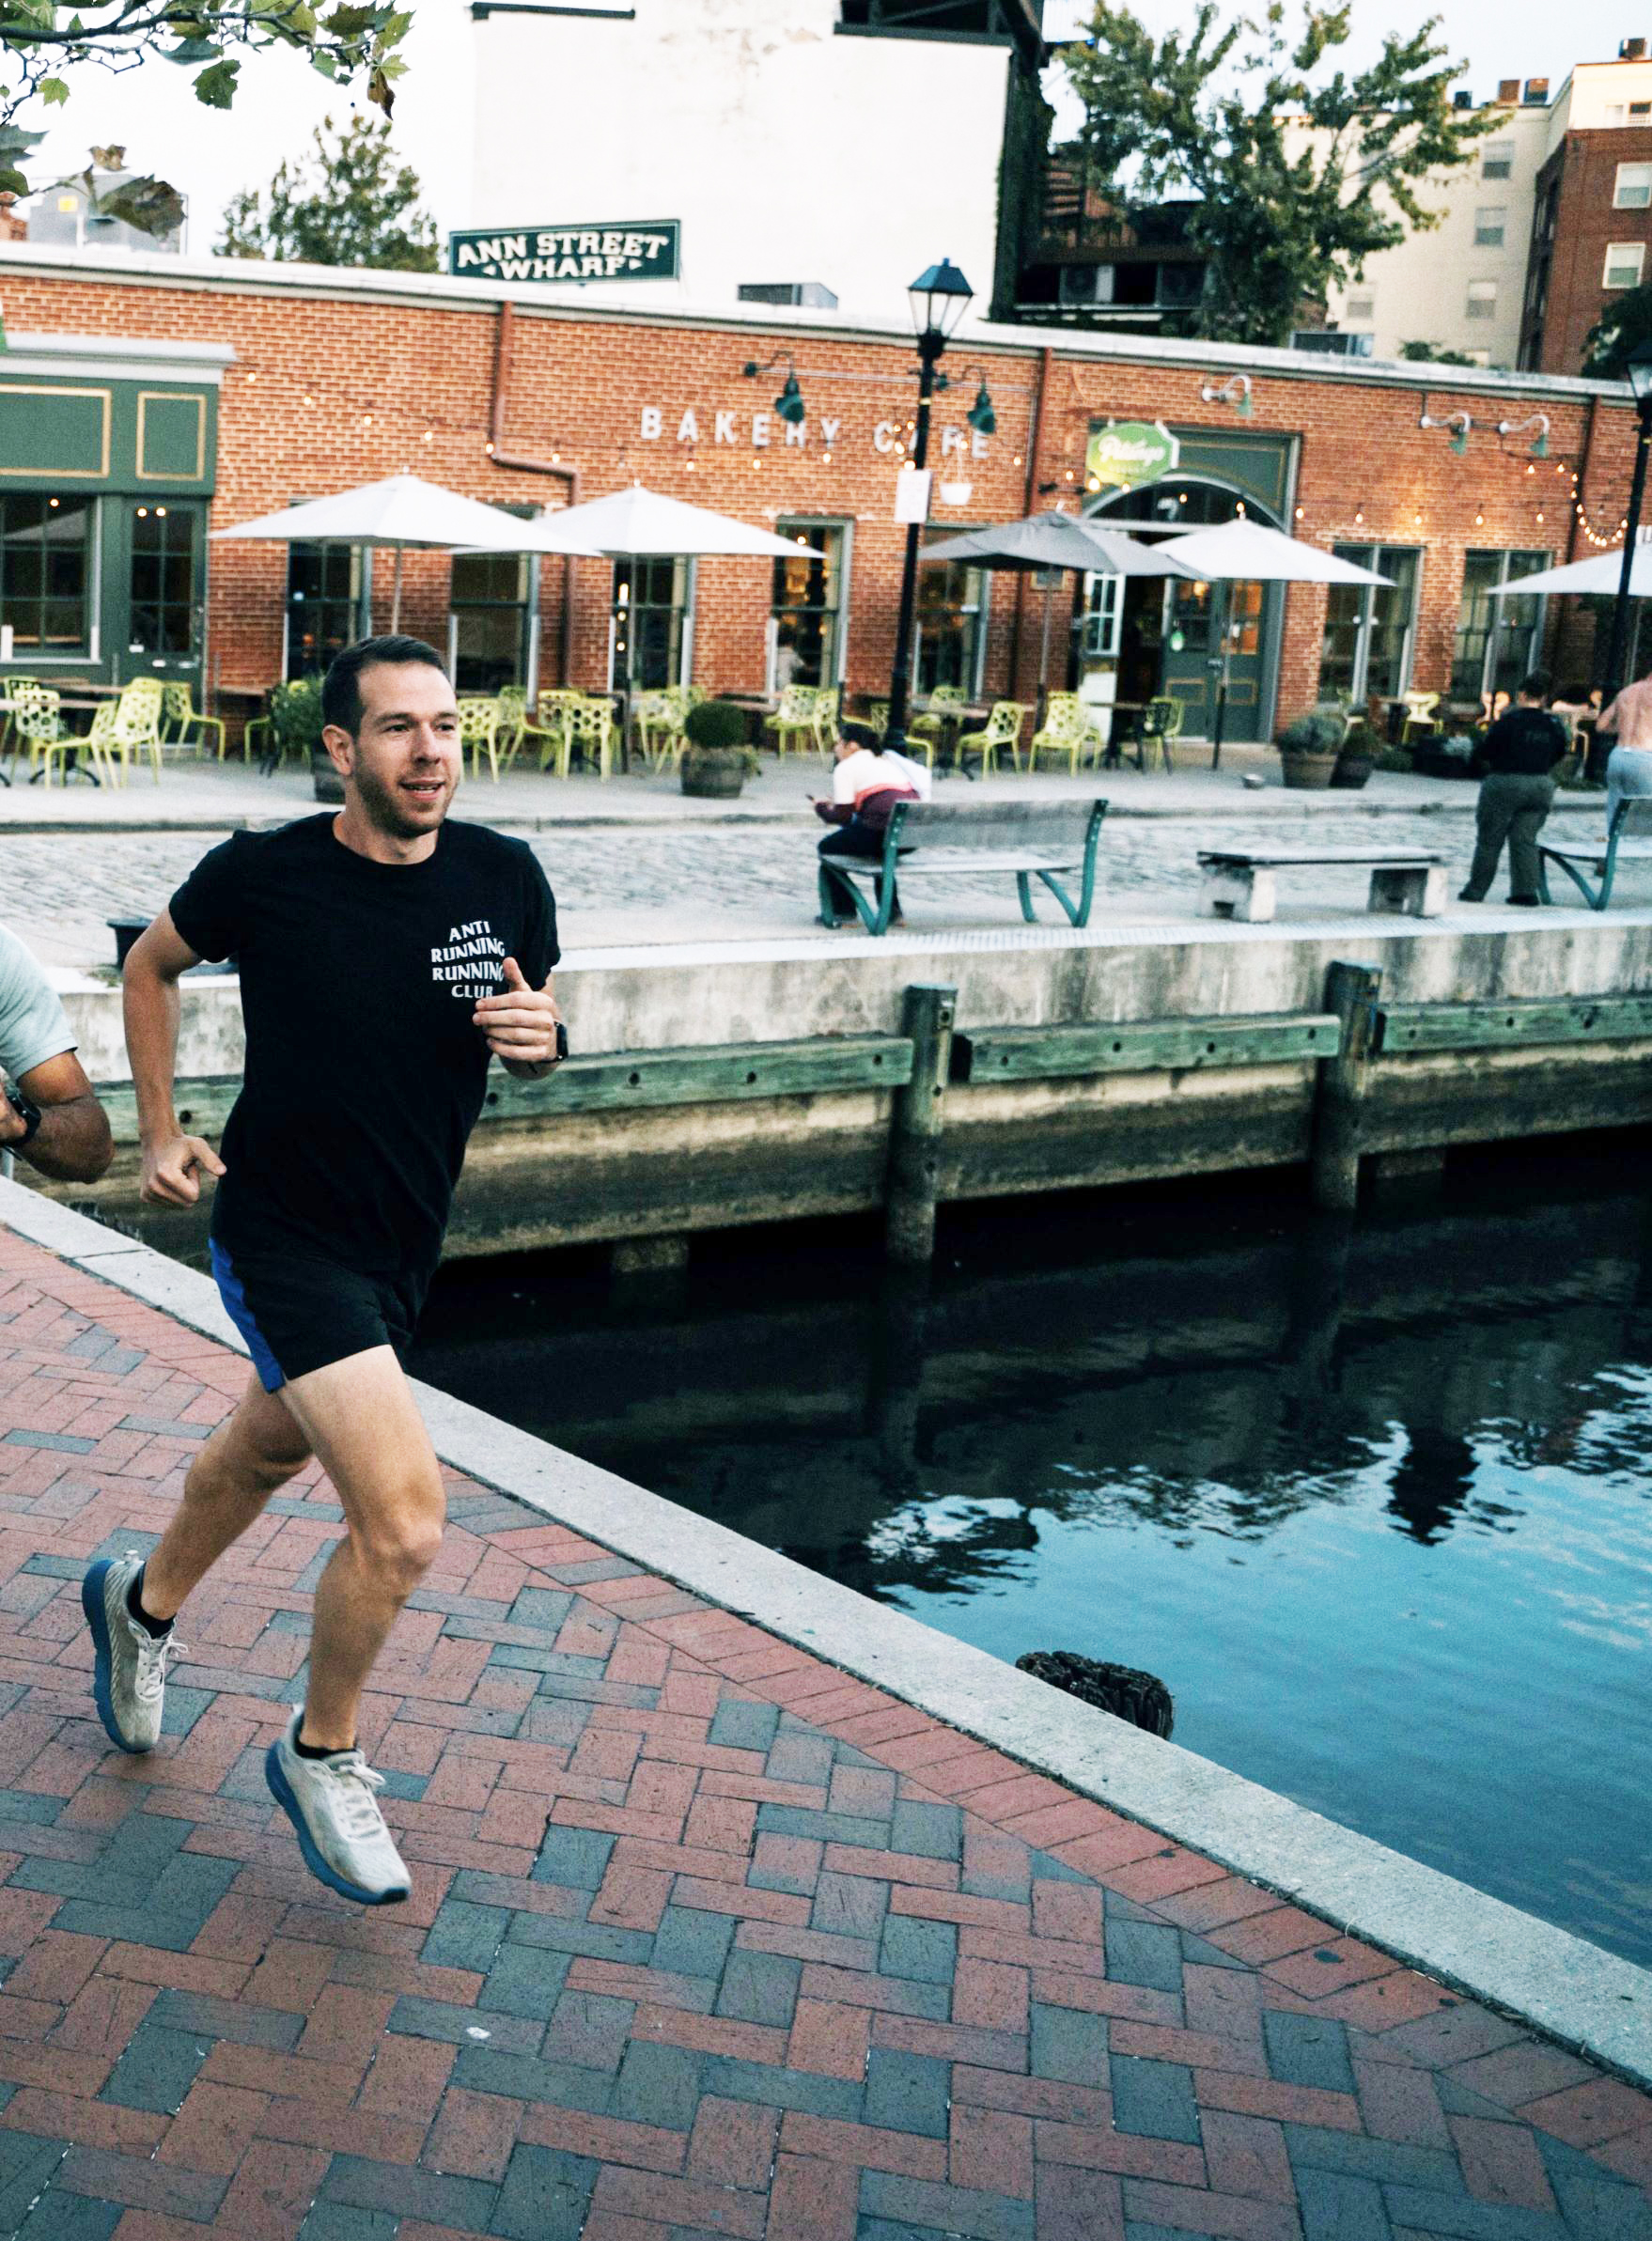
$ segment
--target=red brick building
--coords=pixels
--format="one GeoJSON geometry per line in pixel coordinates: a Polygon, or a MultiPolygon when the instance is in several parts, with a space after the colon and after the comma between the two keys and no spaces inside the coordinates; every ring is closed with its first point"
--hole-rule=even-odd
{"type": "Polygon", "coordinates": [[[1640,125],[1568,131],[1537,173],[1522,322],[1520,364],[1546,370],[1570,370],[1583,365],[1589,333],[1624,294],[1651,278],[1646,251],[1652,240],[1652,121],[1640,125]]]}
{"type": "MultiPolygon", "coordinates": [[[[0,380],[0,668],[65,678],[164,672],[216,689],[265,687],[388,613],[389,575],[339,550],[206,543],[213,528],[406,469],[495,504],[533,508],[602,495],[633,476],[664,492],[769,524],[827,552],[826,563],[479,561],[409,555],[402,623],[452,648],[464,684],[694,680],[718,691],[764,687],[783,635],[809,674],[841,677],[852,698],[887,688],[904,537],[892,513],[917,391],[911,339],[823,312],[741,306],[739,316],[610,307],[519,285],[3,246],[0,288],[11,350],[0,380]],[[808,412],[795,430],[771,411],[790,361],[808,412]]],[[[1206,728],[1209,653],[1227,632],[1230,736],[1264,736],[1321,694],[1434,691],[1472,703],[1488,684],[1510,685],[1560,626],[1536,601],[1493,598],[1502,581],[1616,537],[1627,494],[1633,426],[1626,391],[1558,377],[1339,360],[1130,336],[1058,335],[977,325],[953,342],[935,417],[936,536],[1059,503],[1167,527],[1247,510],[1319,544],[1370,556],[1395,586],[1370,596],[1313,587],[1088,584],[1067,646],[1068,577],[1054,597],[1053,683],[1069,664],[1098,697],[1138,698],[1162,682],[1190,701],[1189,732],[1206,728]],[[1163,423],[1180,456],[1151,486],[1118,496],[1090,486],[1086,446],[1108,421],[1163,423]],[[984,377],[997,409],[996,433],[977,438],[964,417],[984,377]]],[[[918,677],[1030,698],[1038,677],[1044,600],[1027,580],[936,567],[924,571],[918,677]]],[[[1587,673],[1592,626],[1566,631],[1562,665],[1587,673]]]]}

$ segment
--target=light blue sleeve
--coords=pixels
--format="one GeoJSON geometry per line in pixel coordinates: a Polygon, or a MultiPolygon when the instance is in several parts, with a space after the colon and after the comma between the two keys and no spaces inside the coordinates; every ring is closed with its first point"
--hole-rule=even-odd
{"type": "Polygon", "coordinates": [[[14,1083],[47,1059],[76,1049],[76,1039],[61,1003],[34,957],[15,936],[0,926],[0,1068],[14,1083]]]}

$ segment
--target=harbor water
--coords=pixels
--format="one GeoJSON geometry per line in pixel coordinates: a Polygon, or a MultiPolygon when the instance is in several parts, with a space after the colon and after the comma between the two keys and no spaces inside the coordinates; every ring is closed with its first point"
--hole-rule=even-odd
{"type": "Polygon", "coordinates": [[[1292,1197],[1211,1188],[955,1212],[927,1299],[884,1287],[873,1237],[851,1227],[706,1240],[684,1284],[612,1297],[595,1265],[570,1255],[455,1265],[437,1284],[416,1367],[430,1382],[1004,1659],[1054,1647],[1151,1670],[1174,1693],[1177,1742],[1381,1842],[1643,1964],[1652,1964],[1652,1203],[1640,1184],[1645,1154],[1617,1139],[1454,1160],[1446,1206],[1327,1225],[1292,1197]]]}

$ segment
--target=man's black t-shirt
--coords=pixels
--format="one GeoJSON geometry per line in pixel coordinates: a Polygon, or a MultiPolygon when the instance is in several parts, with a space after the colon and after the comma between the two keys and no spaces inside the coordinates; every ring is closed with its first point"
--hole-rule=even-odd
{"type": "Polygon", "coordinates": [[[558,957],[553,896],[528,846],[465,823],[444,823],[432,856],[418,864],[384,865],[339,842],[329,813],[264,834],[239,833],[206,855],[170,901],[171,918],[185,943],[205,958],[238,957],[246,1042],[243,1087],[221,1140],[226,1174],[218,1186],[211,1230],[231,1255],[274,1251],[322,1255],[367,1275],[433,1271],[469,1135],[482,1108],[490,1054],[471,1014],[477,999],[501,992],[503,959],[513,956],[532,988],[541,988],[558,957]]]}
{"type": "Polygon", "coordinates": [[[1569,749],[1568,734],[1559,719],[1540,708],[1516,706],[1498,719],[1486,735],[1483,758],[1492,772],[1503,774],[1548,775],[1569,749]]]}

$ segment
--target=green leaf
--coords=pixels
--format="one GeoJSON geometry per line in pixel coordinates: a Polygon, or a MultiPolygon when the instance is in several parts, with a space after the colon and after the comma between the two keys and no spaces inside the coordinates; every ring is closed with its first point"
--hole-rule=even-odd
{"type": "Polygon", "coordinates": [[[163,58],[179,65],[196,65],[216,60],[223,53],[222,46],[208,39],[196,37],[183,39],[174,48],[164,51],[163,58]]]}
{"type": "Polygon", "coordinates": [[[0,126],[0,163],[8,158],[25,156],[38,148],[47,135],[41,132],[31,132],[10,125],[0,126]]]}
{"type": "Polygon", "coordinates": [[[336,79],[336,62],[335,56],[329,52],[323,50],[314,53],[311,57],[312,66],[316,70],[330,80],[336,79]]]}
{"type": "Polygon", "coordinates": [[[97,201],[100,212],[112,216],[154,238],[163,238],[178,229],[186,214],[183,198],[169,182],[148,176],[127,181],[97,201]]]}
{"type": "Polygon", "coordinates": [[[394,91],[385,70],[382,67],[374,70],[369,79],[366,97],[369,102],[382,109],[387,118],[392,114],[395,101],[394,91]]]}
{"type": "Polygon", "coordinates": [[[338,5],[324,21],[324,28],[335,38],[345,40],[358,39],[374,27],[375,12],[371,8],[338,5]]]}
{"type": "Polygon", "coordinates": [[[70,89],[65,82],[53,76],[40,81],[38,89],[40,98],[48,105],[60,105],[68,101],[70,89]]]}
{"type": "Polygon", "coordinates": [[[223,109],[231,107],[235,99],[240,64],[233,60],[219,61],[201,72],[195,82],[195,98],[206,105],[223,109]]]}
{"type": "Polygon", "coordinates": [[[29,183],[24,174],[10,166],[0,167],[0,192],[8,192],[19,195],[28,195],[29,183]]]}

